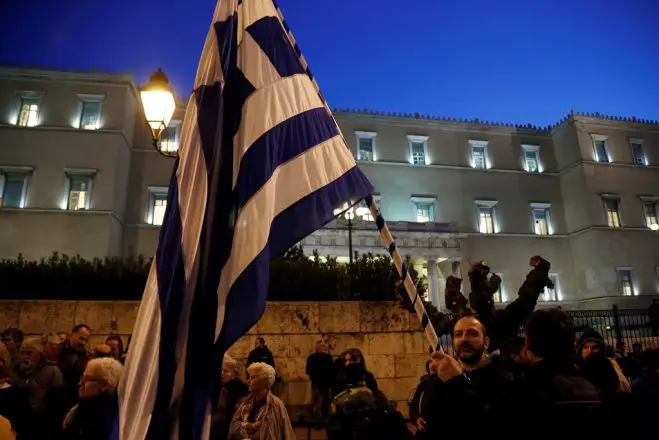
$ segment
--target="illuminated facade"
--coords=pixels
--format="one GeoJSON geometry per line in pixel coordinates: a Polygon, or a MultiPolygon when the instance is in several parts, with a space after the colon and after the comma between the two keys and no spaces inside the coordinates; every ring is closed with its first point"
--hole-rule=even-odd
{"type": "MultiPolygon", "coordinates": [[[[401,249],[428,278],[429,298],[441,306],[444,279],[454,271],[466,271],[470,261],[486,258],[505,281],[499,298],[504,302],[512,300],[527,271],[529,257],[538,253],[552,262],[552,275],[558,288],[542,298],[569,307],[600,308],[614,301],[623,305],[646,301],[659,290],[659,231],[658,213],[659,189],[659,123],[572,113],[552,127],[517,126],[493,123],[336,110],[335,115],[350,148],[375,187],[375,197],[401,249]]],[[[49,255],[54,251],[86,257],[153,253],[164,213],[172,162],[154,151],[140,105],[136,86],[130,75],[0,68],[0,196],[0,256],[13,259],[19,252],[31,259],[49,255]]],[[[348,231],[345,222],[334,222],[301,241],[305,249],[348,260],[348,231]]],[[[361,210],[352,230],[354,251],[384,253],[373,220],[361,210]]],[[[169,150],[178,148],[184,108],[179,108],[162,142],[169,150]]]]}

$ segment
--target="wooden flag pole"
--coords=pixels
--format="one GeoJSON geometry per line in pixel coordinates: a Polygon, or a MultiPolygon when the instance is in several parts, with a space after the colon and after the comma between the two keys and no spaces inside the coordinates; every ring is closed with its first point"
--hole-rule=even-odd
{"type": "Polygon", "coordinates": [[[405,288],[412,303],[415,311],[420,320],[426,336],[431,347],[436,351],[443,351],[439,343],[439,339],[432,324],[417,290],[410,275],[405,261],[398,250],[392,235],[371,195],[365,198],[365,200],[375,221],[382,238],[392,258],[399,275],[403,281],[405,288]]]}

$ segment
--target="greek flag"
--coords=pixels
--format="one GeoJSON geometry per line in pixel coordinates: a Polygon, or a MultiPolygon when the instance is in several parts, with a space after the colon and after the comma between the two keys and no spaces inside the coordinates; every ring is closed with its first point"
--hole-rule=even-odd
{"type": "Polygon", "coordinates": [[[272,0],[219,0],[198,66],[195,84],[182,127],[181,146],[170,183],[167,211],[135,326],[124,375],[118,391],[119,408],[113,436],[120,440],[208,439],[211,381],[222,373],[213,362],[255,324],[265,309],[271,259],[333,219],[335,207],[371,195],[372,185],[359,170],[283,18],[272,0]]]}

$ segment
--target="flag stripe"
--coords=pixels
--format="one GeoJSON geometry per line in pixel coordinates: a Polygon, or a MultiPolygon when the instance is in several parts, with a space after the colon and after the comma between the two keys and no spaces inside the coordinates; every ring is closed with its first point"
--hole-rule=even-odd
{"type": "Polygon", "coordinates": [[[302,74],[305,72],[300,62],[299,58],[291,46],[287,36],[282,28],[281,23],[277,17],[265,17],[250,26],[247,31],[254,39],[272,63],[282,77],[286,77],[298,74],[302,74]]]}
{"type": "Polygon", "coordinates": [[[333,218],[333,209],[346,200],[359,200],[372,192],[372,187],[359,168],[353,167],[338,179],[303,198],[275,217],[269,231],[269,240],[264,248],[238,277],[231,287],[230,291],[226,296],[225,309],[235,311],[226,314],[222,331],[218,342],[220,349],[225,350],[252,327],[263,313],[269,278],[269,260],[277,255],[324,225],[333,218]],[[252,292],[252,295],[243,295],[239,292],[252,292]]]}
{"type": "Polygon", "coordinates": [[[241,44],[244,37],[244,31],[256,22],[266,17],[278,17],[278,13],[273,3],[269,0],[251,0],[246,3],[241,4],[238,9],[239,22],[238,31],[238,44],[241,44]]]}
{"type": "Polygon", "coordinates": [[[316,108],[299,114],[279,124],[262,136],[250,147],[242,158],[241,169],[238,175],[235,187],[236,203],[239,209],[249,201],[271,177],[276,168],[319,144],[339,135],[336,125],[324,108],[316,108]]]}
{"type": "Polygon", "coordinates": [[[267,241],[272,220],[283,211],[309,194],[332,182],[355,166],[354,158],[344,146],[342,139],[337,136],[307,151],[293,160],[282,165],[275,170],[269,180],[240,211],[236,223],[232,248],[240,250],[233,254],[223,269],[218,291],[220,297],[226,294],[235,280],[245,268],[263,249],[267,241]]]}
{"type": "Polygon", "coordinates": [[[234,158],[234,188],[236,183],[242,157],[247,150],[257,139],[282,122],[294,116],[315,108],[322,108],[323,104],[306,75],[302,74],[285,78],[275,83],[257,90],[249,97],[243,109],[242,126],[235,139],[236,151],[234,158]]]}
{"type": "Polygon", "coordinates": [[[254,87],[258,89],[269,84],[276,82],[281,79],[280,75],[264,52],[248,32],[244,38],[238,50],[238,63],[242,66],[241,70],[246,78],[254,87]]]}

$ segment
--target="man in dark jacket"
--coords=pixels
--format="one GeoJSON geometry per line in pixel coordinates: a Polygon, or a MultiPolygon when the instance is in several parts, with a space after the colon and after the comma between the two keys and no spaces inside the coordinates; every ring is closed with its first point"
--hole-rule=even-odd
{"type": "Polygon", "coordinates": [[[329,352],[329,348],[324,340],[320,340],[316,342],[316,352],[312,354],[307,358],[306,367],[306,374],[310,377],[312,388],[312,414],[315,419],[323,419],[326,417],[330,399],[330,391],[335,374],[334,362],[329,352]]]}
{"type": "Polygon", "coordinates": [[[257,337],[255,340],[255,348],[249,353],[247,363],[247,369],[253,363],[262,362],[267,364],[275,368],[275,364],[273,354],[267,346],[263,337],[257,337]]]}
{"type": "Polygon", "coordinates": [[[437,364],[430,359],[426,364],[426,370],[427,374],[422,377],[419,384],[416,389],[412,399],[409,403],[409,419],[414,424],[417,429],[415,437],[420,439],[425,438],[425,422],[432,417],[432,409],[429,404],[432,399],[432,392],[435,387],[435,381],[439,379],[437,375],[437,364]]]}
{"type": "Polygon", "coordinates": [[[91,330],[86,324],[79,324],[73,327],[68,341],[62,345],[59,360],[59,367],[64,377],[65,395],[65,406],[70,408],[78,402],[78,390],[80,380],[89,360],[89,354],[87,350],[89,339],[91,335],[91,330]]]}
{"type": "Polygon", "coordinates": [[[577,361],[581,374],[601,391],[607,395],[613,395],[619,390],[619,379],[617,374],[613,365],[606,355],[606,344],[603,338],[598,332],[593,329],[586,329],[580,338],[577,348],[577,361]]]}

